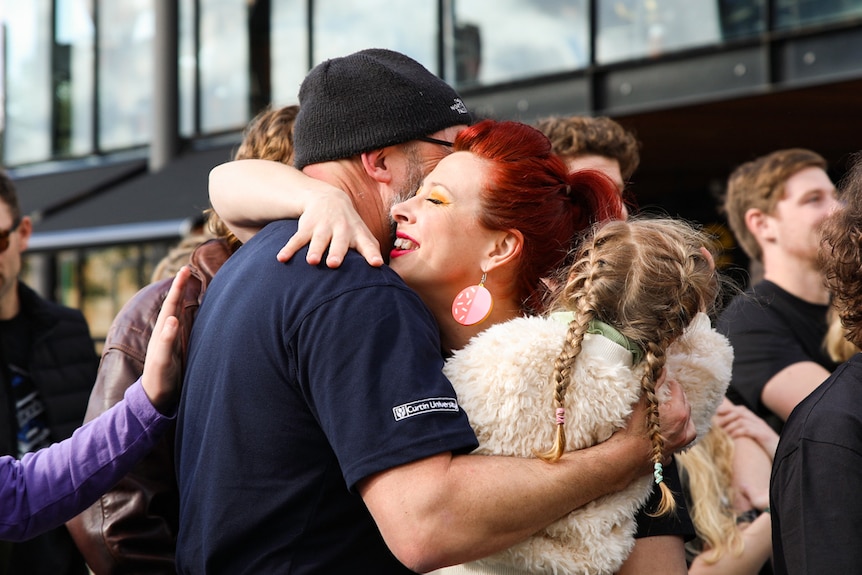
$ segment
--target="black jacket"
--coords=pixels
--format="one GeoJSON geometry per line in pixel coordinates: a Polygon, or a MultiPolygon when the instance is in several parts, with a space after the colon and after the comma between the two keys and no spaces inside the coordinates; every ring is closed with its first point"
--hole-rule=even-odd
{"type": "MultiPolygon", "coordinates": [[[[21,309],[20,313],[29,320],[33,333],[28,370],[44,404],[52,442],[60,441],[70,436],[74,430],[82,424],[90,392],[94,384],[99,360],[85,319],[80,311],[62,306],[43,299],[27,286],[19,282],[18,286],[21,309]]],[[[9,384],[5,370],[0,370],[0,382],[3,388],[0,394],[5,422],[5,432],[0,435],[0,451],[4,454],[17,454],[15,435],[18,427],[14,424],[14,406],[10,404],[9,384]]]]}

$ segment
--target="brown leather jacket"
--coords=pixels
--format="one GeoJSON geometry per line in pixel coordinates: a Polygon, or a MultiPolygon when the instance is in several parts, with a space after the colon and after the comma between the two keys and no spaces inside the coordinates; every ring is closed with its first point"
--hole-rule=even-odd
{"type": "MultiPolygon", "coordinates": [[[[67,523],[68,528],[91,569],[97,575],[126,573],[145,574],[176,574],[175,551],[179,512],[179,504],[174,465],[174,426],[165,435],[160,444],[111,490],[87,510],[67,523]]],[[[90,396],[86,417],[87,422],[100,414],[122,399],[126,390],[142,373],[147,346],[160,309],[170,287],[171,279],[150,284],[139,291],[119,312],[108,333],[95,385],[90,396]]],[[[196,249],[190,258],[191,275],[182,297],[180,345],[177,351],[183,372],[191,327],[203,294],[212,277],[231,254],[228,244],[221,240],[210,240],[196,249]]]]}

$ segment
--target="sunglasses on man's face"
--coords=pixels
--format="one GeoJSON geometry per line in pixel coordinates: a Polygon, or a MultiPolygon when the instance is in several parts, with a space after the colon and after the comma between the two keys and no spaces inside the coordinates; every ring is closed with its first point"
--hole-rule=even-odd
{"type": "Polygon", "coordinates": [[[8,248],[10,244],[10,235],[16,231],[21,222],[21,218],[17,218],[13,223],[12,227],[8,230],[0,231],[0,253],[5,252],[8,248]]]}

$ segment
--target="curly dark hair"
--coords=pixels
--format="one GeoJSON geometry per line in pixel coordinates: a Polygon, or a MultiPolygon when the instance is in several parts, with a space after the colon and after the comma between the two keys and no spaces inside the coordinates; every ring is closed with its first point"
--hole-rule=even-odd
{"type": "Polygon", "coordinates": [[[622,177],[625,182],[630,180],[640,161],[639,143],[634,134],[609,117],[571,116],[569,117],[552,117],[540,119],[535,126],[548,137],[555,153],[563,157],[590,155],[597,155],[618,160],[622,177]]]}
{"type": "Polygon", "coordinates": [[[842,206],[824,220],[821,228],[823,237],[820,253],[820,261],[825,274],[826,284],[832,293],[834,305],[846,330],[846,338],[857,346],[862,346],[862,151],[854,155],[852,168],[841,184],[841,194],[842,206]]]}
{"type": "MultiPolygon", "coordinates": [[[[262,159],[280,162],[292,166],[294,153],[293,126],[299,110],[299,105],[289,105],[281,107],[274,107],[270,105],[257,114],[244,129],[242,142],[234,153],[233,160],[252,159],[262,159]]],[[[232,252],[240,248],[241,243],[213,210],[208,208],[206,229],[213,237],[226,237],[232,252]]]]}

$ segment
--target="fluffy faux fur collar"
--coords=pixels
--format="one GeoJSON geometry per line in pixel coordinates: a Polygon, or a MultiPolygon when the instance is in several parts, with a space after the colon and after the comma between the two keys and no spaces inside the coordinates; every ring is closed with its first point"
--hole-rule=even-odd
{"type": "MultiPolygon", "coordinates": [[[[481,444],[476,453],[530,457],[551,447],[554,429],[553,388],[551,382],[553,364],[563,344],[568,325],[548,318],[530,317],[495,325],[478,335],[447,362],[444,371],[453,384],[481,444]]],[[[650,494],[652,477],[644,477],[620,492],[599,499],[575,511],[525,541],[482,561],[457,567],[462,572],[476,572],[561,574],[566,573],[601,574],[616,572],[634,546],[635,514],[650,494]]],[[[600,335],[587,335],[575,366],[572,385],[566,395],[567,446],[572,451],[602,442],[624,425],[633,404],[639,397],[641,366],[631,367],[631,353],[600,335]]],[[[699,437],[704,435],[729,383],[733,351],[725,338],[712,329],[708,316],[699,313],[686,332],[668,351],[668,374],[685,388],[699,437]]]]}

